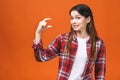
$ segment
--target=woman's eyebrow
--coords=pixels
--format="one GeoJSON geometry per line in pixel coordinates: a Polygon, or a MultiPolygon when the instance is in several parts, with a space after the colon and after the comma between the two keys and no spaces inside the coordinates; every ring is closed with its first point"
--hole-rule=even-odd
{"type": "MultiPolygon", "coordinates": [[[[76,17],[80,17],[80,15],[73,15],[76,17]]],[[[74,17],[72,15],[69,16],[74,17]]]]}
{"type": "Polygon", "coordinates": [[[80,15],[75,15],[76,17],[80,17],[80,15]]]}

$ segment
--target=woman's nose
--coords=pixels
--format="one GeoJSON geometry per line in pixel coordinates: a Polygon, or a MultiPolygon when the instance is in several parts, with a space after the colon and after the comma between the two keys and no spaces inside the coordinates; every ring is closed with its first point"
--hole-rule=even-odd
{"type": "Polygon", "coordinates": [[[75,18],[74,20],[73,18],[71,21],[71,24],[75,24],[76,22],[75,18]]]}

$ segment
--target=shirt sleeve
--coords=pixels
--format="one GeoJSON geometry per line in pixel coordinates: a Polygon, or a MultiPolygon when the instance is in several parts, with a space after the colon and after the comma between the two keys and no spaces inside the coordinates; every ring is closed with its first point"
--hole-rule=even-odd
{"type": "Polygon", "coordinates": [[[61,36],[59,36],[61,35],[57,36],[49,46],[45,49],[43,48],[43,44],[41,39],[40,41],[37,45],[34,41],[33,43],[34,55],[37,61],[38,61],[42,62],[47,61],[55,57],[59,54],[60,50],[61,40],[61,36]]]}
{"type": "Polygon", "coordinates": [[[100,47],[97,57],[95,65],[95,80],[105,80],[105,76],[106,66],[106,52],[105,45],[103,41],[101,41],[100,46],[100,47]]]}

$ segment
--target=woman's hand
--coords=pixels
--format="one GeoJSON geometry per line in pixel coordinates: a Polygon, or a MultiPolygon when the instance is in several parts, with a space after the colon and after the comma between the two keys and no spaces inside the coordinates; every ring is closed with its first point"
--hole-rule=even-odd
{"type": "Polygon", "coordinates": [[[51,20],[51,18],[47,18],[43,19],[42,21],[40,21],[35,34],[35,38],[34,43],[37,44],[38,44],[41,38],[40,32],[46,28],[48,28],[53,27],[51,25],[47,25],[47,21],[46,23],[47,20],[51,20]]]}
{"type": "Polygon", "coordinates": [[[36,31],[36,33],[39,33],[43,30],[47,28],[53,27],[51,25],[47,25],[47,21],[46,23],[47,20],[51,20],[51,18],[47,18],[43,19],[42,21],[40,21],[36,31]]]}

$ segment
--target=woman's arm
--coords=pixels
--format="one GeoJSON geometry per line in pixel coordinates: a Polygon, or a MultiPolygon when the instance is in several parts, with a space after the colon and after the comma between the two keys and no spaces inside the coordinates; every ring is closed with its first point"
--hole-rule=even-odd
{"type": "Polygon", "coordinates": [[[52,26],[48,25],[50,26],[48,26],[46,21],[52,19],[50,18],[46,18],[41,21],[40,22],[37,29],[35,33],[35,38],[33,46],[34,52],[35,57],[37,61],[46,61],[51,59],[56,56],[57,56],[58,51],[59,53],[60,43],[61,42],[60,39],[62,38],[58,37],[49,45],[47,49],[44,49],[43,46],[41,39],[41,31],[42,31],[47,28],[52,26]]]}
{"type": "Polygon", "coordinates": [[[100,45],[100,49],[98,53],[95,65],[95,80],[105,80],[106,64],[106,51],[105,46],[103,41],[101,41],[100,45]]]}
{"type": "Polygon", "coordinates": [[[51,18],[47,18],[43,19],[42,21],[40,21],[35,33],[35,43],[38,44],[41,38],[41,32],[45,29],[51,27],[51,25],[47,25],[47,21],[46,23],[47,20],[51,20],[51,18]]]}

